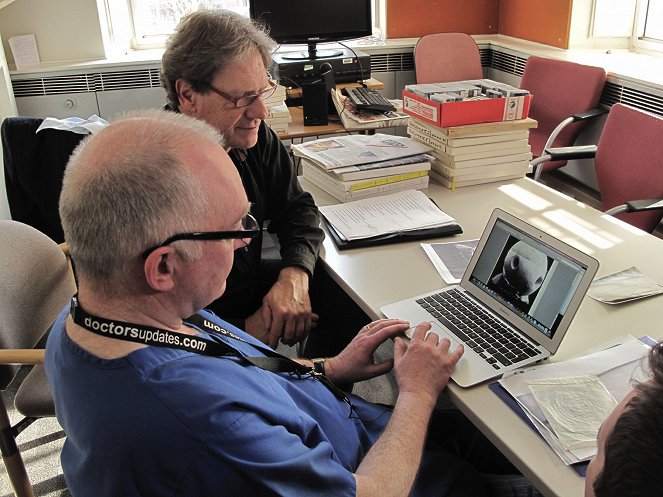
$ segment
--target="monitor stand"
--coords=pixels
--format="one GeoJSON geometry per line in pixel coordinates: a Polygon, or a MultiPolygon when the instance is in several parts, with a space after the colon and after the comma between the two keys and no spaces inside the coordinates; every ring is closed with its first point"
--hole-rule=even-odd
{"type": "Polygon", "coordinates": [[[282,54],[281,57],[286,60],[313,60],[317,59],[337,57],[343,54],[343,51],[339,49],[321,50],[317,50],[315,41],[308,44],[308,51],[296,52],[287,52],[282,54]]]}

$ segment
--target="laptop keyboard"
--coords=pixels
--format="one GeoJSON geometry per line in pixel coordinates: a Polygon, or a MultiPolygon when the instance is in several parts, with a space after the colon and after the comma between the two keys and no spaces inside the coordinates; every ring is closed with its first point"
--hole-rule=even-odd
{"type": "Polygon", "coordinates": [[[517,363],[539,354],[532,344],[514,332],[476,304],[461,291],[454,289],[415,300],[415,301],[459,338],[466,346],[471,348],[481,357],[494,368],[498,370],[506,366],[517,363]]]}

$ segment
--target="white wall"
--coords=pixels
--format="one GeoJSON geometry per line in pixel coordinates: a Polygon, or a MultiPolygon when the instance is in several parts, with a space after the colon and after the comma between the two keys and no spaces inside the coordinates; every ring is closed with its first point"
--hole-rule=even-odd
{"type": "Polygon", "coordinates": [[[104,58],[104,48],[96,0],[17,0],[0,10],[0,30],[8,63],[13,66],[14,61],[7,41],[10,36],[35,33],[41,62],[50,63],[64,61],[100,59],[104,58]]]}

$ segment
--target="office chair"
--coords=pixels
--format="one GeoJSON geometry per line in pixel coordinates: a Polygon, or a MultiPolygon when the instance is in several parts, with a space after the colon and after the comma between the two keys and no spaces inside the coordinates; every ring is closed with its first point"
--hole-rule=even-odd
{"type": "Polygon", "coordinates": [[[566,160],[593,157],[601,199],[601,207],[607,214],[615,215],[626,222],[648,232],[652,232],[663,218],[663,136],[663,118],[620,104],[614,104],[610,110],[603,130],[597,145],[575,147],[549,148],[544,151],[544,156],[552,160],[566,160]]]}
{"type": "Polygon", "coordinates": [[[535,160],[531,162],[534,173],[534,177],[537,181],[542,171],[555,169],[564,166],[567,161],[537,161],[545,148],[572,146],[589,119],[605,113],[603,109],[598,108],[599,102],[606,77],[605,69],[559,60],[530,56],[527,60],[519,88],[528,90],[532,95],[529,116],[538,122],[538,126],[529,131],[529,142],[535,160]],[[543,166],[539,165],[543,162],[547,163],[543,166]]]}
{"type": "Polygon", "coordinates": [[[86,136],[68,131],[48,129],[35,133],[44,119],[20,116],[7,118],[2,122],[1,131],[6,189],[12,219],[25,223],[41,231],[58,243],[64,242],[64,237],[59,217],[58,204],[64,171],[70,155],[81,140],[86,136]]]}
{"type": "Polygon", "coordinates": [[[43,367],[44,350],[32,349],[38,343],[75,291],[75,284],[68,260],[61,247],[43,233],[25,224],[8,220],[0,220],[0,271],[3,277],[0,283],[0,391],[4,391],[16,376],[20,365],[36,364],[21,383],[16,393],[14,406],[25,418],[11,426],[6,407],[0,396],[0,442],[2,449],[2,457],[13,488],[17,497],[33,497],[34,493],[15,439],[23,430],[38,418],[55,415],[54,403],[43,367]]]}
{"type": "Polygon", "coordinates": [[[484,78],[479,50],[472,37],[464,33],[437,33],[426,35],[420,38],[415,46],[414,53],[416,80],[417,84],[434,83],[478,79],[484,78]]]}

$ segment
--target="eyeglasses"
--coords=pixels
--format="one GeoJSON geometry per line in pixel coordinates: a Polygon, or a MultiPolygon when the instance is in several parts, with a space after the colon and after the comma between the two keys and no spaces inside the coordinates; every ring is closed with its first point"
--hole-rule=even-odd
{"type": "Polygon", "coordinates": [[[146,259],[151,253],[157,249],[168,245],[174,242],[182,240],[191,240],[214,241],[229,239],[241,239],[247,247],[252,239],[258,236],[260,232],[260,227],[256,219],[251,214],[247,214],[241,221],[243,230],[227,231],[195,232],[177,234],[170,237],[161,243],[146,250],[141,254],[143,259],[146,259]]]}
{"type": "Polygon", "coordinates": [[[236,108],[246,107],[252,104],[257,98],[266,99],[270,97],[275,93],[277,86],[276,81],[268,80],[269,87],[261,90],[255,94],[242,96],[243,97],[233,97],[218,89],[209,84],[208,87],[210,90],[223,98],[234,104],[236,108]]]}

